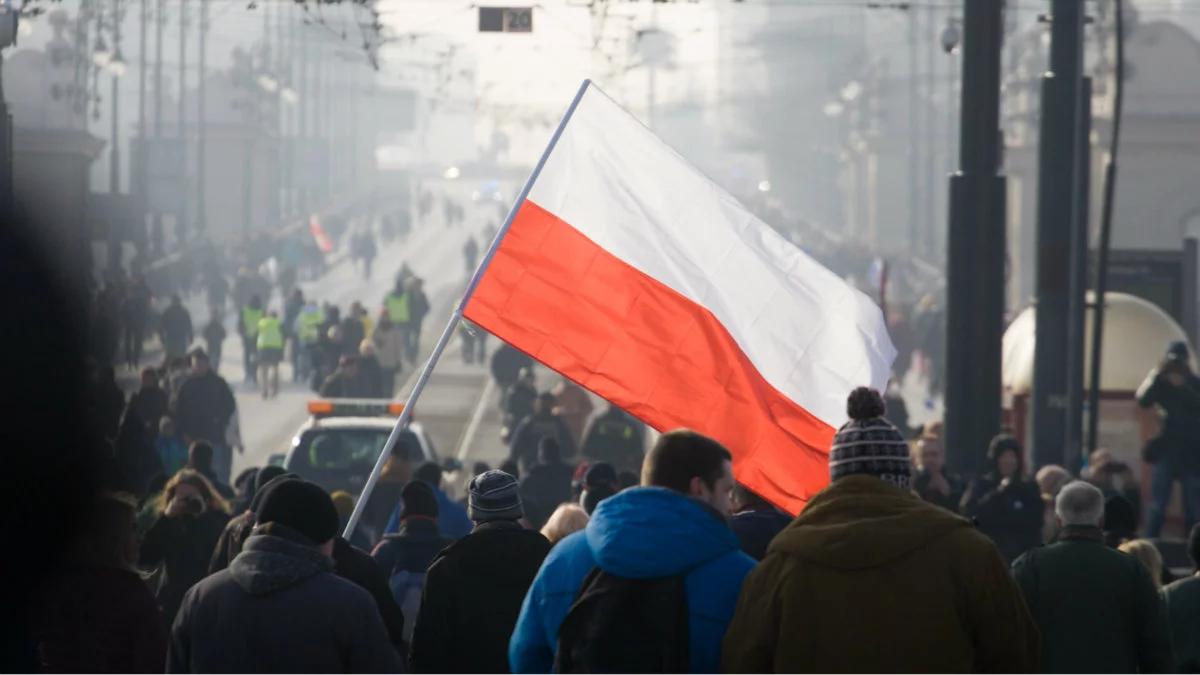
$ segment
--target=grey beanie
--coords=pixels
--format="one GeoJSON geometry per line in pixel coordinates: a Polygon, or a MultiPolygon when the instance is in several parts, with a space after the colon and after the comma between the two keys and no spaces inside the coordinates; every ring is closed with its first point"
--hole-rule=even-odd
{"type": "Polygon", "coordinates": [[[480,523],[499,520],[519,520],[524,514],[517,481],[512,475],[498,470],[491,470],[475,477],[469,484],[468,514],[471,520],[480,523]]]}

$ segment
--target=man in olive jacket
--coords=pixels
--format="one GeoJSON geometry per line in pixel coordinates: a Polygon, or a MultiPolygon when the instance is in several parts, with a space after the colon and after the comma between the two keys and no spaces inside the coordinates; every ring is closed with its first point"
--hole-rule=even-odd
{"type": "Polygon", "coordinates": [[[1169,672],[1173,669],[1170,636],[1163,604],[1147,570],[1136,558],[1104,546],[1101,526],[1104,508],[1104,495],[1091,484],[1079,480],[1066,485],[1056,498],[1055,513],[1062,527],[1056,544],[1028,551],[1013,563],[1013,570],[1041,632],[1043,643],[1043,667],[1048,673],[1085,672],[1098,673],[1169,672]]]}
{"type": "Polygon", "coordinates": [[[830,456],[832,484],[812,499],[802,514],[773,540],[764,559],[745,580],[735,615],[723,643],[723,669],[731,672],[1036,672],[1039,636],[1005,562],[992,542],[964,519],[916,497],[909,489],[911,470],[907,446],[897,429],[883,418],[884,405],[877,392],[860,387],[850,395],[849,422],[838,431],[830,456]]]}

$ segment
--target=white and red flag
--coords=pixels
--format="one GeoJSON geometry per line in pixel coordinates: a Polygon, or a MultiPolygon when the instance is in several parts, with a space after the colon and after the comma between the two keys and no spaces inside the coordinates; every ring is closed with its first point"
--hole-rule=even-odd
{"type": "Polygon", "coordinates": [[[796,514],[828,481],[827,454],[836,428],[846,420],[846,396],[856,385],[885,390],[895,352],[879,309],[867,298],[760,221],[595,86],[585,85],[534,181],[465,306],[463,316],[593,392],[623,408],[660,431],[686,427],[714,437],[731,449],[737,479],[781,508],[796,514]]]}

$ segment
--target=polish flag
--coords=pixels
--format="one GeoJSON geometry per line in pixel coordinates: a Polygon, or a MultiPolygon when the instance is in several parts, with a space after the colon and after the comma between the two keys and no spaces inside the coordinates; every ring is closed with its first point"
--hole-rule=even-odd
{"type": "Polygon", "coordinates": [[[793,515],[829,481],[828,454],[836,428],[846,420],[846,397],[856,385],[885,390],[895,352],[879,309],[867,298],[760,221],[595,86],[585,83],[500,243],[463,310],[467,318],[551,368],[662,431],[686,427],[716,438],[733,452],[736,479],[793,515]]]}

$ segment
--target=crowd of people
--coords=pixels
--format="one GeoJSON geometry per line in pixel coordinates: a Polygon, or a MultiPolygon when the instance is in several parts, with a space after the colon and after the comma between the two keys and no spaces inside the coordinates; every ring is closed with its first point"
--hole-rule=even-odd
{"type": "MultiPolygon", "coordinates": [[[[355,672],[750,672],[819,671],[1162,672],[1200,667],[1200,575],[1174,579],[1152,541],[1136,538],[1136,516],[1114,460],[1099,457],[1080,480],[1056,466],[1027,477],[1018,440],[1004,433],[991,442],[989,472],[966,481],[946,469],[937,424],[913,442],[887,420],[883,396],[863,387],[849,395],[848,417],[829,447],[830,484],[794,518],[734,480],[731,453],[715,440],[685,429],[664,434],[645,452],[644,430],[615,405],[599,414],[574,409],[569,381],[540,393],[525,365],[502,397],[508,411],[516,394],[534,402],[512,433],[512,453],[498,470],[477,462],[459,502],[448,496],[442,467],[426,462],[384,495],[390,518],[380,537],[361,528],[342,538],[355,496],[327,491],[276,466],[247,470],[230,485],[214,469],[214,446],[191,435],[173,473],[137,490],[106,491],[89,510],[88,523],[33,625],[42,665],[51,670],[101,669],[134,672],[296,671],[355,672]],[[515,442],[527,429],[535,439],[532,453],[515,442]],[[614,451],[615,442],[632,437],[642,446],[614,451]]],[[[148,373],[129,410],[176,410],[181,402],[148,373]]],[[[196,352],[180,390],[216,377],[196,352]]],[[[1200,527],[1194,527],[1188,549],[1200,565],[1200,527]]],[[[136,430],[143,441],[161,430],[144,425],[136,430]]],[[[187,415],[177,416],[183,430],[195,429],[187,415]]]]}

